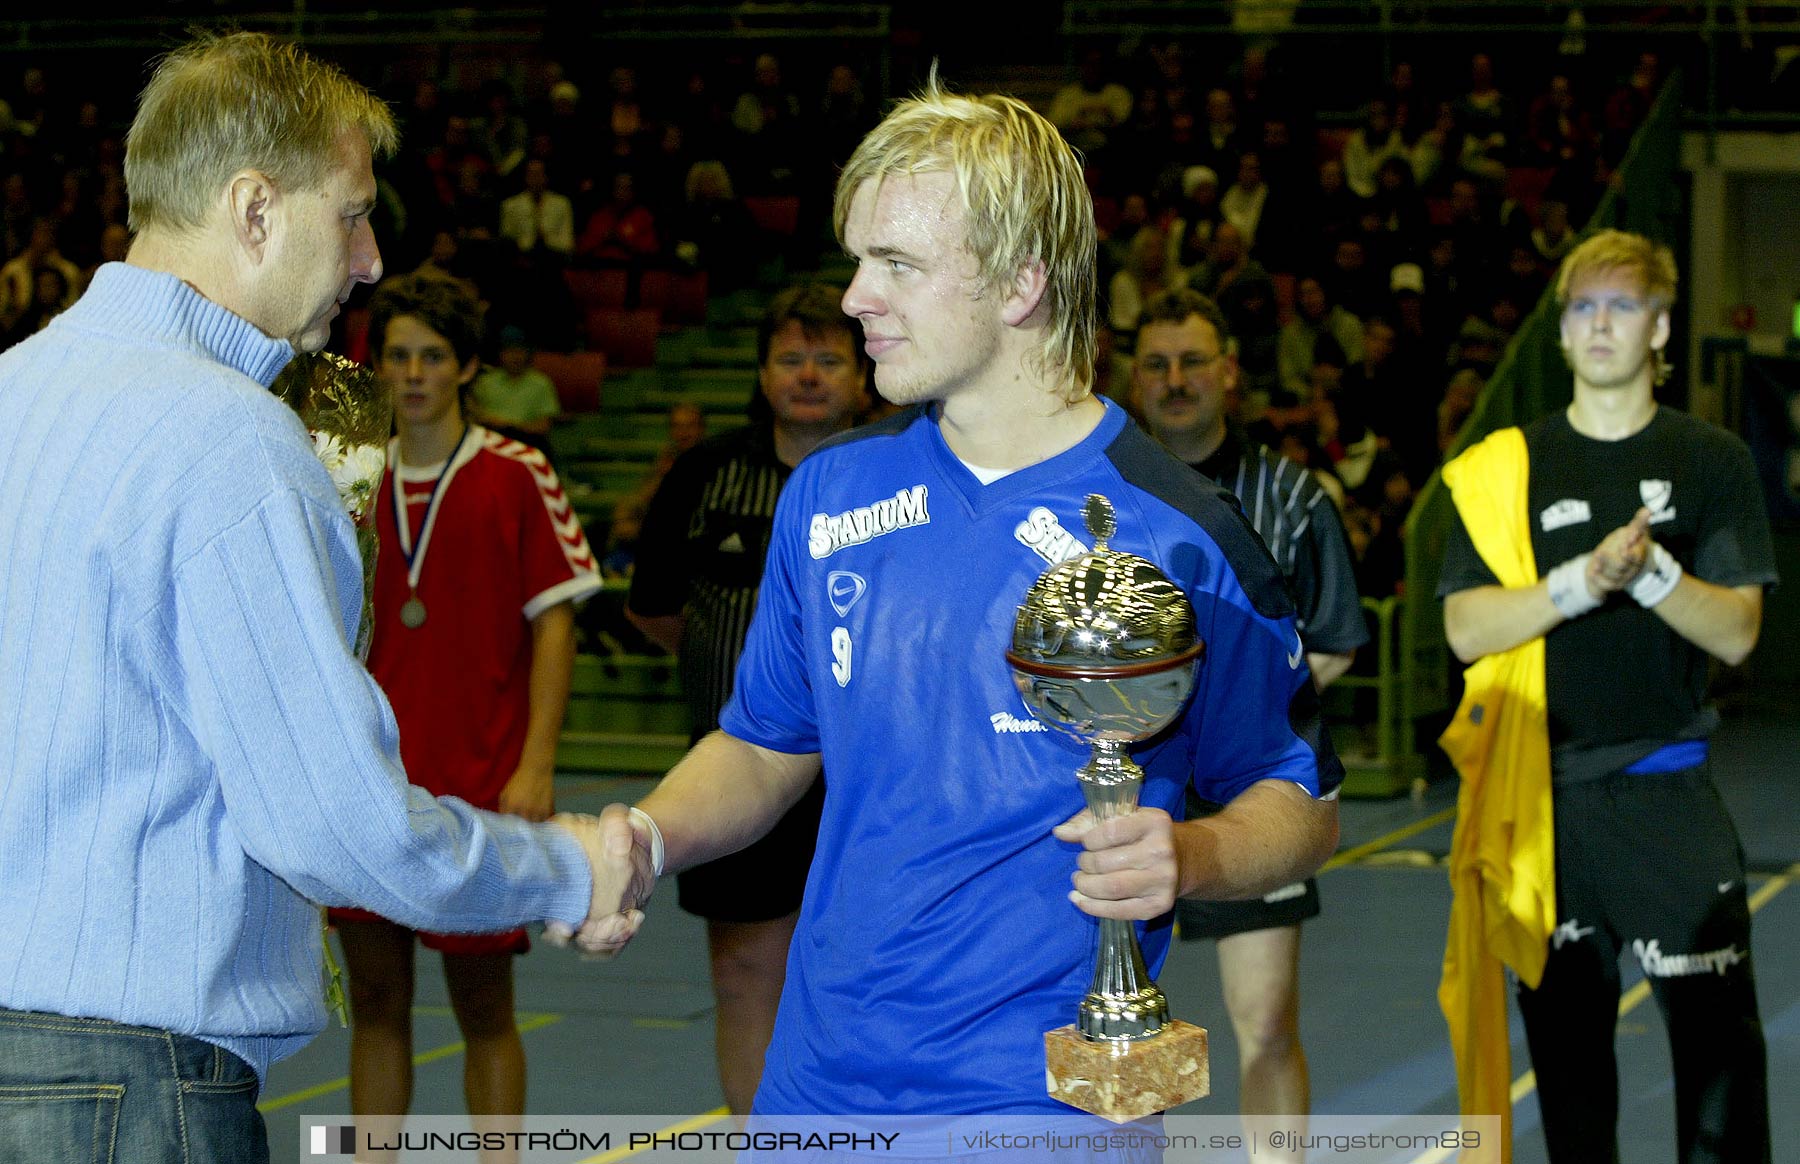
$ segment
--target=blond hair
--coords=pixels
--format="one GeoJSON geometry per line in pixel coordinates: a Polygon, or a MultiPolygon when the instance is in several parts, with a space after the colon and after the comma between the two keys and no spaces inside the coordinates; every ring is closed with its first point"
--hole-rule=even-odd
{"type": "Polygon", "coordinates": [[[1019,100],[1001,95],[951,95],[939,85],[934,66],[923,92],[901,103],[861,142],[839,176],[833,211],[836,234],[841,243],[852,198],[865,182],[902,174],[949,173],[962,199],[968,250],[976,260],[983,294],[1007,286],[1028,263],[1043,262],[1047,278],[1043,301],[1051,326],[1035,358],[1045,374],[1074,376],[1073,400],[1089,393],[1094,358],[1096,226],[1080,158],[1048,121],[1019,100]]]}
{"type": "MultiPolygon", "coordinates": [[[[1656,312],[1665,312],[1673,305],[1678,281],[1677,265],[1670,248],[1639,234],[1608,228],[1597,232],[1570,251],[1563,260],[1556,279],[1554,292],[1559,308],[1566,307],[1571,286],[1579,279],[1600,273],[1626,272],[1636,279],[1656,312]]],[[[1654,382],[1660,386],[1673,371],[1665,351],[1660,348],[1652,350],[1654,382]]]]}
{"type": "Polygon", "coordinates": [[[314,190],[322,186],[335,167],[338,142],[345,132],[360,132],[376,156],[391,156],[399,137],[387,105],[336,68],[264,33],[197,33],[191,42],[162,57],[142,95],[126,140],[125,171],[131,229],[200,227],[231,177],[247,168],[263,172],[282,190],[314,190]]]}
{"type": "Polygon", "coordinates": [[[1555,286],[1555,296],[1559,306],[1566,306],[1570,287],[1578,279],[1603,272],[1624,271],[1634,276],[1642,287],[1644,295],[1660,310],[1667,310],[1674,302],[1678,278],[1677,266],[1670,248],[1641,235],[1610,228],[1597,232],[1570,251],[1561,264],[1555,286]]]}

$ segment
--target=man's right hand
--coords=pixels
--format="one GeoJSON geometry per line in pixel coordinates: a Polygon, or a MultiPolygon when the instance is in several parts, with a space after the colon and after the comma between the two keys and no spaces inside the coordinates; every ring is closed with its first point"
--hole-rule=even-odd
{"type": "Polygon", "coordinates": [[[1629,587],[1643,569],[1648,557],[1650,546],[1649,526],[1651,510],[1641,506],[1631,521],[1608,534],[1590,555],[1587,566],[1586,579],[1589,590],[1596,598],[1629,587]]]}
{"type": "Polygon", "coordinates": [[[589,914],[577,932],[557,922],[546,925],[545,938],[555,945],[566,945],[572,936],[584,954],[611,958],[631,940],[644,920],[641,906],[648,900],[655,883],[648,838],[633,826],[627,806],[616,804],[608,806],[599,816],[561,813],[550,820],[570,832],[582,846],[590,864],[593,886],[589,914]]]}

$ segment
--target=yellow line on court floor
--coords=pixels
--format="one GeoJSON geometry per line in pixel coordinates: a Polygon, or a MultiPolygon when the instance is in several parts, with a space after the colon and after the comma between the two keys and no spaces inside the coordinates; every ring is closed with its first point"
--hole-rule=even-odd
{"type": "MultiPolygon", "coordinates": [[[[349,1083],[348,1075],[272,1099],[257,1105],[259,1111],[267,1113],[298,1104],[317,1097],[346,1089],[349,1083]]],[[[422,1052],[414,1056],[412,1062],[415,1067],[420,1066],[463,1053],[466,1049],[466,1043],[458,1041],[422,1052]]],[[[516,1016],[516,1026],[521,1035],[540,1029],[561,1021],[562,1014],[520,1014],[516,1016]]],[[[415,1008],[416,1013],[448,1012],[448,1008],[422,1008],[415,1008]]]]}
{"type": "MultiPolygon", "coordinates": [[[[700,1129],[729,1116],[729,1107],[721,1106],[710,1111],[659,1130],[656,1135],[665,1137],[700,1129]]],[[[641,1154],[646,1148],[621,1147],[583,1160],[579,1164],[609,1164],[641,1154]]]]}
{"type": "Polygon", "coordinates": [[[1454,818],[1456,810],[1452,806],[1363,844],[1338,852],[1321,867],[1320,872],[1325,872],[1354,863],[1369,855],[1454,818]]]}
{"type": "MultiPolygon", "coordinates": [[[[1782,873],[1774,876],[1750,895],[1748,900],[1750,912],[1755,912],[1800,876],[1800,864],[1794,864],[1782,873]]],[[[1621,996],[1618,1008],[1618,1017],[1623,1018],[1651,995],[1648,978],[1638,982],[1621,996]]],[[[1511,1103],[1516,1106],[1535,1091],[1535,1072],[1528,1069],[1512,1082],[1510,1091],[1511,1103]]],[[[1449,1149],[1440,1148],[1431,1150],[1414,1159],[1410,1164],[1440,1164],[1451,1159],[1454,1153],[1449,1149]]]]}

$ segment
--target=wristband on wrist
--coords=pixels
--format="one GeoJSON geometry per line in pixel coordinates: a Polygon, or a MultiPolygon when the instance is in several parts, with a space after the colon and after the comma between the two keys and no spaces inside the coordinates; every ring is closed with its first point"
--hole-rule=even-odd
{"type": "Polygon", "coordinates": [[[1587,567],[1591,555],[1584,553],[1568,560],[1552,569],[1545,577],[1551,602],[1565,619],[1574,619],[1601,606],[1603,600],[1590,594],[1586,579],[1587,567]]]}
{"type": "Polygon", "coordinates": [[[663,837],[657,824],[650,815],[634,805],[629,811],[632,820],[643,825],[650,836],[650,853],[654,876],[660,877],[664,868],[665,849],[663,837]]]}
{"type": "Polygon", "coordinates": [[[1658,543],[1651,542],[1645,566],[1628,588],[1629,595],[1645,609],[1654,607],[1666,598],[1676,588],[1683,573],[1683,568],[1673,555],[1658,543]]]}

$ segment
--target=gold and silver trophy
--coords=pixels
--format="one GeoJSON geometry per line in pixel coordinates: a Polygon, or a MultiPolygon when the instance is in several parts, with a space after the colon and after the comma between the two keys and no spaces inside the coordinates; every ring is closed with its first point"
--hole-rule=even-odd
{"type": "MultiPolygon", "coordinates": [[[[1036,719],[1092,748],[1091,760],[1075,773],[1091,811],[1098,821],[1126,815],[1136,809],[1144,773],[1126,751],[1129,744],[1152,737],[1179,717],[1192,691],[1202,648],[1191,603],[1156,565],[1141,557],[1106,548],[1115,530],[1114,508],[1105,496],[1090,494],[1083,514],[1096,548],[1048,570],[1032,585],[1018,611],[1008,660],[1023,701],[1036,719]]],[[[1090,990],[1080,1004],[1076,1023],[1045,1033],[1048,1091],[1056,1099],[1119,1123],[1137,1119],[1208,1094],[1210,1083],[1205,1029],[1169,1017],[1167,1000],[1147,971],[1132,920],[1101,918],[1099,951],[1090,990]]]]}

